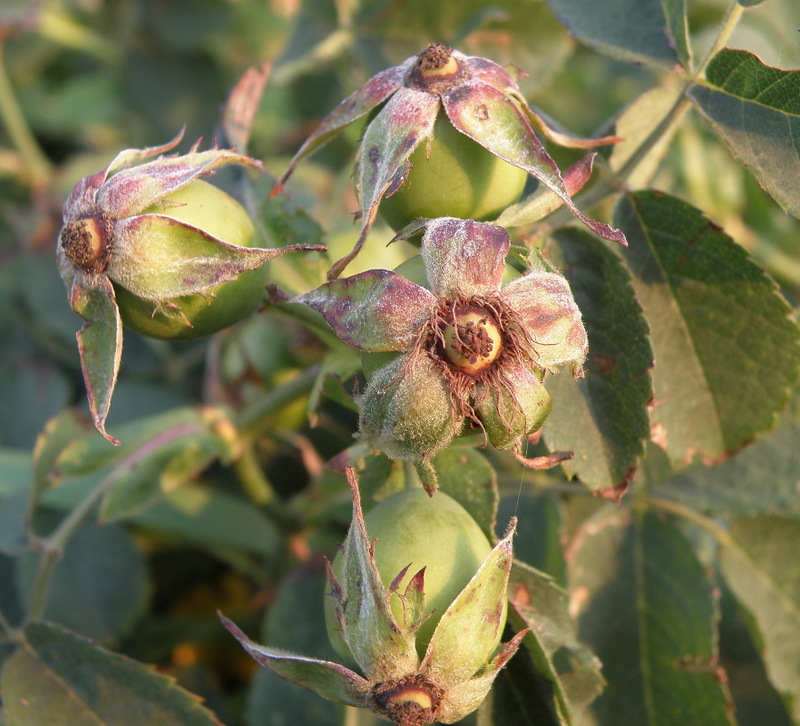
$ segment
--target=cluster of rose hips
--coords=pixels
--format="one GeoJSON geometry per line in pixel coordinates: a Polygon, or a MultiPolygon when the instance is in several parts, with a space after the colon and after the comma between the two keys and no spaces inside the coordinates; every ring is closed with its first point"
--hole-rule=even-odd
{"type": "MultiPolygon", "coordinates": [[[[397,66],[379,73],[332,111],[300,149],[274,193],[278,193],[297,163],[348,124],[371,113],[359,145],[356,178],[362,231],[352,252],[331,266],[327,282],[291,300],[317,310],[341,340],[362,352],[367,387],[357,396],[360,438],[392,458],[415,463],[425,489],[412,487],[385,500],[363,516],[355,470],[347,470],[353,497],[353,519],[344,547],[329,570],[328,623],[332,641],[361,671],[255,645],[226,619],[226,626],[262,665],[330,699],[371,709],[402,725],[456,721],[479,706],[497,673],[518,648],[523,632],[497,651],[505,620],[513,527],[494,548],[461,505],[437,489],[431,458],[464,432],[478,431],[486,444],[513,452],[529,466],[550,467],[569,456],[561,451],[535,460],[523,459],[523,441],[543,425],[553,404],[543,382],[548,372],[565,365],[579,375],[587,350],[586,332],[566,279],[540,259],[525,273],[515,275],[505,263],[512,242],[506,229],[488,222],[519,198],[530,174],[596,234],[624,244],[622,233],[581,214],[569,196],[575,185],[567,184],[533,129],[563,143],[567,138],[548,128],[522,97],[513,71],[437,44],[397,66]],[[402,238],[419,239],[421,271],[413,280],[393,270],[373,269],[347,278],[341,275],[363,246],[379,212],[402,238]]],[[[156,337],[186,339],[214,333],[251,313],[263,300],[267,260],[288,251],[321,249],[304,243],[279,249],[259,248],[254,224],[240,203],[202,179],[228,164],[259,168],[261,163],[233,151],[218,149],[165,157],[180,138],[161,147],[121,152],[105,170],[79,181],[66,203],[58,250],[59,266],[73,310],[85,320],[77,338],[92,415],[99,432],[115,443],[105,426],[120,363],[123,325],[156,337]]],[[[588,147],[615,140],[569,140],[572,145],[588,147]]]]}

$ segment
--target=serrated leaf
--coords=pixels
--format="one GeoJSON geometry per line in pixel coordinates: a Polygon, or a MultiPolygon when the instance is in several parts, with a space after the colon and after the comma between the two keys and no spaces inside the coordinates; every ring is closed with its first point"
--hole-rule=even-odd
{"type": "Polygon", "coordinates": [[[601,3],[590,0],[548,0],[548,4],[571,33],[587,45],[614,58],[631,62],[662,66],[672,66],[680,60],[676,50],[677,43],[671,31],[680,30],[680,26],[675,19],[677,12],[670,7],[671,3],[664,4],[664,0],[607,0],[601,3]],[[671,21],[668,27],[664,13],[669,12],[671,21]]]}
{"type": "Polygon", "coordinates": [[[656,363],[653,373],[655,397],[651,417],[654,440],[666,450],[672,462],[687,463],[697,454],[710,461],[725,458],[774,425],[776,414],[784,405],[800,371],[800,335],[796,324],[789,317],[790,309],[775,285],[733,240],[690,204],[665,194],[646,191],[624,196],[615,212],[615,220],[632,242],[622,253],[633,275],[633,285],[651,329],[651,343],[656,363]]]}
{"type": "Polygon", "coordinates": [[[800,151],[797,140],[800,136],[800,71],[775,68],[766,65],[753,53],[742,50],[723,49],[710,62],[706,71],[706,83],[693,84],[688,91],[698,110],[710,123],[737,159],[755,175],[759,182],[788,213],[800,218],[800,151]]]}
{"type": "Polygon", "coordinates": [[[724,541],[721,556],[722,571],[733,593],[751,615],[757,632],[767,673],[775,688],[782,693],[795,720],[800,721],[800,594],[800,563],[797,554],[800,549],[800,522],[774,516],[735,519],[730,530],[730,541],[724,541]]]}
{"type": "Polygon", "coordinates": [[[579,612],[579,638],[591,646],[603,663],[603,673],[609,685],[591,708],[599,722],[624,726],[672,726],[679,723],[688,726],[731,726],[734,722],[717,663],[716,628],[718,613],[711,582],[689,543],[677,529],[653,515],[635,513],[630,510],[606,508],[589,520],[578,533],[570,557],[570,589],[579,612]]]}
{"type": "Polygon", "coordinates": [[[778,511],[787,516],[800,518],[800,490],[797,485],[800,468],[800,448],[796,445],[800,438],[800,396],[796,395],[792,406],[782,416],[779,426],[727,461],[712,467],[696,465],[663,479],[650,482],[654,495],[678,500],[695,508],[718,516],[768,514],[778,511]]]}
{"type": "MultiPolygon", "coordinates": [[[[108,643],[114,641],[127,632],[146,606],[149,585],[144,557],[128,533],[119,525],[81,529],[69,542],[53,573],[44,614],[45,618],[90,638],[108,643]]],[[[17,561],[17,580],[20,592],[29,600],[33,590],[39,558],[37,554],[31,553],[17,561]]]]}
{"type": "Polygon", "coordinates": [[[81,724],[141,726],[156,724],[160,726],[219,726],[219,722],[212,713],[201,705],[198,698],[179,687],[170,679],[142,664],[103,649],[88,641],[57,626],[33,621],[22,632],[22,645],[4,664],[0,679],[5,719],[15,726],[40,726],[44,724],[81,724]]]}
{"type": "Polygon", "coordinates": [[[648,328],[631,287],[629,277],[618,257],[596,239],[579,229],[567,228],[557,232],[554,236],[589,338],[589,355],[584,378],[576,379],[568,372],[545,379],[545,384],[553,399],[553,409],[544,427],[544,438],[550,450],[574,451],[575,457],[562,465],[570,476],[577,476],[592,491],[619,488],[623,490],[644,450],[644,445],[650,433],[647,407],[652,398],[651,370],[653,355],[647,338],[648,328]]]}

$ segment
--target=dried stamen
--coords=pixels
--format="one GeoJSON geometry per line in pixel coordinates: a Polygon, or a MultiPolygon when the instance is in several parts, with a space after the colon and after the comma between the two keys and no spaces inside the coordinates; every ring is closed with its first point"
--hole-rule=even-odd
{"type": "Polygon", "coordinates": [[[440,93],[455,85],[461,83],[469,77],[469,72],[465,64],[461,63],[453,53],[453,49],[441,44],[433,44],[418,54],[416,62],[411,69],[408,78],[411,84],[419,89],[435,93],[440,93]]]}
{"type": "Polygon", "coordinates": [[[503,346],[503,339],[500,328],[493,315],[486,310],[473,306],[463,306],[454,309],[450,320],[441,327],[441,341],[443,354],[457,370],[472,377],[476,376],[490,367],[499,356],[503,346]]]}
{"type": "Polygon", "coordinates": [[[98,274],[104,271],[108,264],[113,230],[113,223],[108,216],[102,213],[98,213],[75,221],[67,222],[63,227],[60,234],[60,244],[67,258],[78,268],[89,274],[98,274]]]}

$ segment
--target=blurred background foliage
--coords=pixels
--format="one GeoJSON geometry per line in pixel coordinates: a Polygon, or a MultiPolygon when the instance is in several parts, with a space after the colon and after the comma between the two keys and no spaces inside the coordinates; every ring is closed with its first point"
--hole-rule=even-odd
{"type": "MultiPolygon", "coordinates": [[[[229,91],[247,68],[269,60],[272,72],[254,123],[249,150],[277,178],[306,135],[333,106],[376,71],[398,63],[435,40],[524,69],[523,91],[530,101],[575,133],[591,135],[661,78],[656,68],[628,64],[593,52],[570,37],[546,3],[533,0],[361,0],[6,0],[0,9],[0,407],[0,494],[10,494],[30,475],[30,453],[46,422],[70,406],[86,413],[75,335],[79,322],[69,309],[53,259],[63,200],[77,179],[106,165],[119,149],[161,144],[186,126],[184,149],[201,136],[209,143],[220,136],[220,116],[229,91]]],[[[216,508],[181,529],[180,507],[203,509],[201,500],[160,504],[132,520],[132,529],[116,525],[86,530],[70,544],[69,569],[53,585],[58,593],[46,615],[178,677],[230,726],[245,722],[245,685],[257,667],[215,621],[217,607],[243,622],[268,604],[265,630],[274,645],[324,655],[328,646],[320,631],[299,632],[293,621],[297,606],[311,616],[321,605],[322,569],[313,552],[332,551],[350,517],[346,491],[321,465],[348,445],[356,416],[332,390],[314,429],[308,425],[304,399],[276,410],[269,420],[273,433],[256,453],[258,461],[241,459],[233,470],[217,465],[204,472],[200,483],[216,508]],[[270,517],[240,506],[230,493],[243,489],[269,513],[271,495],[294,503],[270,517]],[[100,550],[109,554],[110,572],[82,581],[80,565],[100,550]],[[231,524],[221,529],[215,516],[227,505],[231,524]]],[[[293,322],[271,313],[245,321],[209,342],[171,344],[127,333],[121,376],[109,422],[110,428],[196,402],[245,404],[322,359],[321,345],[293,322]]],[[[698,117],[688,116],[682,124],[652,185],[691,202],[727,231],[779,282],[794,307],[800,300],[800,222],[781,211],[698,117]]],[[[352,127],[299,169],[292,183],[288,219],[277,213],[272,235],[302,235],[305,242],[325,241],[346,251],[356,237],[351,171],[359,130],[352,127]]],[[[728,45],[754,50],[767,64],[800,68],[800,5],[794,0],[769,0],[748,11],[728,45]]],[[[768,724],[789,723],[779,699],[767,682],[741,614],[727,595],[722,601],[723,655],[740,659],[730,678],[746,684],[739,708],[768,724]]],[[[585,497],[565,513],[553,498],[526,497],[507,506],[537,523],[519,537],[527,560],[561,580],[566,566],[555,535],[599,505],[585,497]]],[[[0,583],[28,577],[10,560],[23,535],[8,498],[0,515],[0,583]]],[[[252,723],[284,723],[264,716],[275,699],[310,699],[306,693],[263,675],[249,706],[252,723]]],[[[707,45],[728,5],[724,0],[691,1],[689,26],[697,48],[707,45]]],[[[376,243],[357,265],[394,267],[403,254],[376,243]]],[[[12,621],[22,607],[1,583],[0,607],[12,621]]],[[[519,470],[496,462],[502,485],[519,488],[519,470]]],[[[55,490],[48,502],[56,511],[73,503],[77,494],[55,490]]],[[[339,711],[317,701],[316,723],[334,723],[339,711]]],[[[578,158],[573,151],[552,150],[561,166],[578,158]]],[[[378,225],[374,236],[391,234],[378,225]]]]}

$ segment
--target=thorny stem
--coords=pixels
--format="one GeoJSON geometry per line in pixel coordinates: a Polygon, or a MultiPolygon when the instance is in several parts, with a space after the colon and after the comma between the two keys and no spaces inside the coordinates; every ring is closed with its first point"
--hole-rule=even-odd
{"type": "Polygon", "coordinates": [[[50,163],[42,151],[30,129],[20,108],[8,75],[3,53],[5,47],[0,39],[0,117],[29,174],[31,182],[34,187],[45,186],[51,175],[51,167],[50,163]]]}

